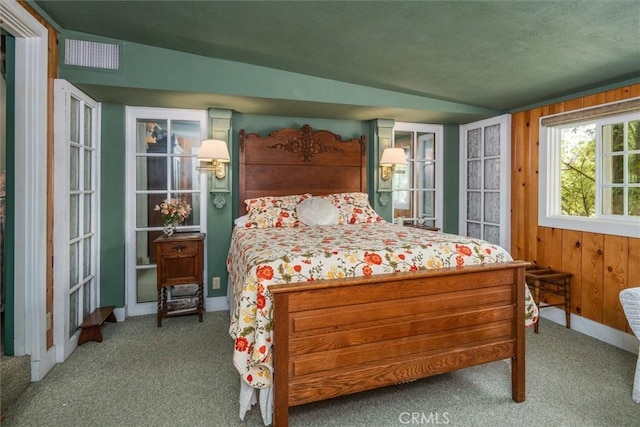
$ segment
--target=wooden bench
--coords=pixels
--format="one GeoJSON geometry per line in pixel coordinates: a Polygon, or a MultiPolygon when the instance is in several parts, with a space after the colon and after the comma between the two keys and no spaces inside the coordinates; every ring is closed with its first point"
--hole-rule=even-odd
{"type": "Polygon", "coordinates": [[[101,326],[106,321],[113,322],[113,323],[117,322],[115,315],[113,312],[115,306],[109,306],[105,307],[101,307],[97,308],[84,320],[80,326],[82,330],[78,340],[78,346],[83,344],[88,341],[93,341],[102,342],[101,326]]]}

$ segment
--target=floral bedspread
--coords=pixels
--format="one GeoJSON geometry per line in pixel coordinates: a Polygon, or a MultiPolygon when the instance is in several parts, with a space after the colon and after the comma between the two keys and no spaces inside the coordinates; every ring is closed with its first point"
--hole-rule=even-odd
{"type": "MultiPolygon", "coordinates": [[[[249,229],[235,226],[227,261],[236,305],[232,311],[230,333],[235,342],[233,362],[245,382],[255,388],[270,387],[272,378],[272,301],[267,286],[272,284],[310,281],[322,279],[344,278],[397,272],[511,261],[512,257],[502,248],[484,241],[453,235],[416,229],[383,222],[325,226],[249,229]]],[[[529,326],[537,321],[538,310],[527,287],[525,325],[529,326]]]]}

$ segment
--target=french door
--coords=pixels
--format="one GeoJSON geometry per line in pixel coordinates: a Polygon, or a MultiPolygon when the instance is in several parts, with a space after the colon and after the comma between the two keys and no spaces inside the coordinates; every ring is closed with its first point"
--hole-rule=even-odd
{"type": "Polygon", "coordinates": [[[163,224],[161,214],[153,209],[165,199],[176,198],[184,200],[192,206],[192,212],[183,225],[178,227],[178,231],[197,231],[206,230],[206,211],[208,198],[206,194],[206,175],[196,170],[196,158],[201,141],[207,137],[207,112],[198,110],[127,107],[127,192],[126,209],[127,215],[126,236],[126,275],[127,315],[140,315],[156,313],[157,307],[156,264],[155,239],[161,235],[163,224]]]}
{"type": "Polygon", "coordinates": [[[58,362],[64,361],[77,346],[80,323],[99,304],[98,253],[99,244],[98,239],[99,132],[99,104],[75,87],[63,80],[55,80],[54,188],[54,228],[53,232],[54,258],[54,339],[57,351],[56,358],[58,362]]]}
{"type": "Polygon", "coordinates": [[[460,126],[460,201],[459,234],[486,240],[509,250],[510,243],[510,133],[511,116],[508,114],[460,126]]]}
{"type": "Polygon", "coordinates": [[[393,146],[404,150],[407,160],[407,165],[397,166],[397,173],[393,177],[393,219],[401,218],[412,223],[436,227],[442,227],[443,221],[443,148],[444,134],[442,125],[437,125],[396,122],[394,128],[393,146]]]}

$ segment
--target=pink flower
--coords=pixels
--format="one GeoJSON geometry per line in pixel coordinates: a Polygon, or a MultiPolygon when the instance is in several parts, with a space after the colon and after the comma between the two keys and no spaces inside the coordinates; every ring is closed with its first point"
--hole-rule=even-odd
{"type": "Polygon", "coordinates": [[[159,211],[165,224],[177,223],[179,224],[185,221],[191,213],[191,207],[185,200],[172,198],[164,200],[161,204],[154,206],[154,211],[159,211]]]}

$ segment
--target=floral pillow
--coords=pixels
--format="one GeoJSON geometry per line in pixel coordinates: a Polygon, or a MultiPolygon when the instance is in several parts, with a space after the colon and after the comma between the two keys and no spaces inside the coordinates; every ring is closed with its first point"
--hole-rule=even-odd
{"type": "Polygon", "coordinates": [[[295,206],[289,207],[269,207],[262,209],[254,209],[249,212],[246,223],[244,225],[245,228],[260,228],[283,227],[295,227],[299,225],[299,220],[297,216],[295,206]]]}
{"type": "Polygon", "coordinates": [[[247,220],[243,227],[247,228],[295,227],[299,225],[299,219],[296,212],[296,208],[299,202],[311,197],[311,194],[283,196],[268,196],[244,200],[248,211],[247,220]]]}
{"type": "Polygon", "coordinates": [[[304,193],[306,194],[279,196],[267,196],[250,199],[245,200],[246,209],[248,213],[257,208],[264,209],[269,207],[294,206],[294,207],[299,203],[313,196],[308,193],[304,193]]]}
{"type": "Polygon", "coordinates": [[[368,200],[368,194],[360,192],[351,192],[349,193],[336,193],[328,195],[322,197],[332,202],[339,212],[337,223],[342,224],[369,223],[384,221],[375,211],[371,206],[368,200]]]}

